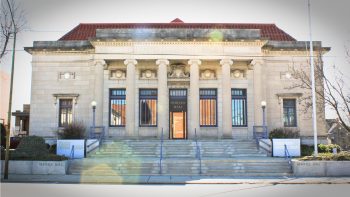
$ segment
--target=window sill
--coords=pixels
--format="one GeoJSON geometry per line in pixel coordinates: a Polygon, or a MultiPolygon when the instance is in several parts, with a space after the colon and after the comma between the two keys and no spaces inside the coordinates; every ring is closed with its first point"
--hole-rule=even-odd
{"type": "Polygon", "coordinates": [[[139,125],[140,128],[145,127],[159,127],[156,125],[139,125]]]}

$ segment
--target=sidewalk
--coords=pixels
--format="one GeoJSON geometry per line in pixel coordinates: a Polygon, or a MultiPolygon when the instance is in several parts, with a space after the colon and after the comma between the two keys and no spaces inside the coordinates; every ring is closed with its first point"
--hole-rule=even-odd
{"type": "Polygon", "coordinates": [[[350,184],[350,177],[245,177],[215,176],[171,176],[167,175],[151,176],[104,176],[60,175],[9,175],[9,179],[5,180],[1,176],[1,182],[10,182],[33,183],[70,183],[109,184],[350,184]]]}

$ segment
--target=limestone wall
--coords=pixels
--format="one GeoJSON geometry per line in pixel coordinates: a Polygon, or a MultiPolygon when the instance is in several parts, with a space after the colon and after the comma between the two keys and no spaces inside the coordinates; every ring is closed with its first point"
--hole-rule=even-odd
{"type": "MultiPolygon", "coordinates": [[[[268,103],[266,109],[267,124],[270,130],[279,127],[283,127],[283,98],[297,98],[297,125],[296,129],[300,129],[302,136],[312,136],[311,109],[306,113],[302,112],[303,103],[299,100],[301,96],[307,96],[311,93],[303,89],[287,89],[295,80],[287,79],[285,75],[293,65],[300,65],[307,68],[307,58],[303,57],[304,53],[300,52],[267,53],[261,50],[262,42],[213,43],[198,44],[186,42],[158,43],[130,43],[118,44],[97,42],[93,43],[95,48],[95,53],[73,52],[33,52],[32,87],[30,123],[30,135],[54,136],[58,126],[58,104],[57,99],[62,98],[66,95],[78,95],[75,99],[73,110],[74,120],[83,121],[88,128],[92,123],[92,110],[90,105],[91,101],[103,95],[97,107],[103,115],[98,115],[97,123],[106,127],[107,136],[122,138],[141,137],[159,137],[160,128],[154,127],[139,127],[139,88],[158,88],[158,69],[157,60],[164,59],[171,63],[166,66],[167,72],[171,71],[171,64],[180,62],[186,65],[185,72],[190,72],[190,65],[188,60],[193,59],[200,60],[199,71],[198,88],[217,88],[217,127],[205,127],[197,128],[198,133],[201,137],[220,138],[224,136],[224,125],[223,118],[224,109],[231,108],[231,102],[223,103],[223,97],[231,97],[231,91],[223,91],[223,75],[228,73],[222,73],[223,65],[220,61],[227,60],[231,71],[240,70],[242,75],[234,78],[230,72],[230,88],[247,88],[247,103],[248,107],[247,118],[248,122],[247,127],[232,127],[229,137],[238,138],[251,138],[253,134],[253,125],[262,125],[262,111],[260,103],[264,100],[268,103]],[[134,96],[126,102],[134,102],[134,122],[129,122],[134,128],[129,134],[126,127],[109,127],[109,89],[114,88],[128,88],[127,78],[128,78],[126,59],[136,60],[134,80],[134,96]],[[208,69],[215,74],[215,78],[201,79],[201,72],[208,69]],[[62,79],[59,73],[71,72],[75,76],[71,79],[62,79]],[[119,78],[111,77],[112,70],[120,70],[124,76],[119,78]],[[148,78],[141,77],[143,70],[150,70],[155,76],[148,78]]],[[[194,136],[193,118],[196,112],[190,110],[194,101],[190,89],[190,77],[178,82],[168,80],[167,91],[171,88],[184,88],[188,90],[188,111],[187,118],[189,139],[194,136]]],[[[319,135],[325,135],[326,131],[324,121],[324,106],[317,106],[320,110],[318,123],[319,135]]],[[[158,112],[158,119],[163,116],[166,123],[164,130],[167,139],[169,131],[169,113],[165,110],[162,114],[158,112]]],[[[169,99],[167,94],[161,93],[157,98],[169,99]]]]}

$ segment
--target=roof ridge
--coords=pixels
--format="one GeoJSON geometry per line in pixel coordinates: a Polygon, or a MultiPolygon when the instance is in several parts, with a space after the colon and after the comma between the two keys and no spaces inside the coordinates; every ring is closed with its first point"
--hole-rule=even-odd
{"type": "MultiPolygon", "coordinates": [[[[127,24],[136,24],[134,25],[146,24],[150,25],[155,24],[170,25],[174,25],[174,23],[159,22],[157,23],[146,23],[140,22],[142,23],[132,22],[117,22],[119,23],[110,22],[104,23],[105,22],[101,23],[80,23],[77,25],[100,25],[100,24],[104,25],[108,25],[127,24]]],[[[233,25],[273,25],[277,27],[278,26],[274,23],[240,23],[242,22],[236,23],[219,23],[209,22],[211,23],[203,22],[205,23],[199,22],[192,22],[186,23],[188,22],[185,22],[181,23],[175,23],[180,25],[182,24],[186,25],[187,24],[214,24],[218,25],[222,24],[233,25]]]]}
{"type": "Polygon", "coordinates": [[[291,36],[287,33],[281,29],[274,23],[195,23],[173,22],[168,23],[80,23],[76,26],[70,31],[61,37],[59,40],[86,40],[92,37],[96,36],[96,29],[125,29],[148,28],[153,29],[172,28],[181,29],[185,28],[190,29],[259,29],[261,33],[261,38],[266,38],[271,40],[280,41],[296,41],[296,39],[291,36]]]}

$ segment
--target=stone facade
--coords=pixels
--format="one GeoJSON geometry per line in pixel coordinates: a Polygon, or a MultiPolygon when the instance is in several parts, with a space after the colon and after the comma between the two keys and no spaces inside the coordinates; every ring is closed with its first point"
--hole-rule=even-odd
{"type": "MultiPolygon", "coordinates": [[[[32,54],[32,83],[30,125],[30,134],[51,137],[55,136],[55,132],[58,128],[59,112],[59,100],[68,98],[73,100],[72,108],[73,120],[83,121],[89,128],[92,124],[92,109],[90,104],[94,99],[97,103],[96,110],[96,125],[105,127],[107,136],[118,138],[159,138],[163,129],[165,139],[169,137],[169,89],[179,88],[187,90],[187,101],[186,138],[195,138],[194,129],[201,138],[253,138],[253,125],[262,125],[262,116],[261,101],[267,101],[266,113],[268,130],[283,126],[283,99],[289,98],[296,99],[297,119],[297,125],[294,129],[299,129],[302,137],[313,136],[311,116],[311,110],[307,113],[302,113],[303,104],[299,98],[311,94],[303,89],[296,89],[292,90],[285,88],[296,82],[292,77],[286,77],[292,65],[299,65],[305,69],[308,68],[308,51],[304,51],[306,42],[294,41],[276,41],[262,38],[259,30],[222,30],[224,37],[220,41],[208,39],[202,31],[195,39],[187,37],[181,38],[166,37],[175,33],[179,34],[192,32],[190,28],[162,33],[159,29],[153,34],[148,36],[143,32],[143,37],[126,38],[125,33],[137,33],[138,29],[128,28],[121,33],[119,29],[102,29],[97,28],[95,37],[81,41],[63,40],[48,42],[34,42],[34,46],[25,49],[32,54]],[[139,120],[139,90],[145,88],[158,89],[157,104],[157,127],[141,127],[139,120]],[[216,125],[212,127],[200,127],[199,92],[200,88],[213,88],[217,90],[217,104],[216,125]],[[109,93],[112,88],[126,88],[126,126],[114,127],[109,126],[110,111],[109,106],[109,93]],[[247,125],[242,127],[232,127],[231,88],[239,88],[246,89],[247,95],[247,125]]],[[[324,119],[324,106],[318,106],[318,136],[326,136],[326,129],[324,119]]],[[[328,48],[322,48],[320,42],[315,42],[315,46],[327,52],[328,48]]],[[[196,31],[192,30],[195,36],[196,31]]]]}

